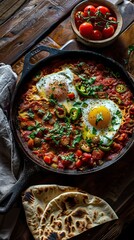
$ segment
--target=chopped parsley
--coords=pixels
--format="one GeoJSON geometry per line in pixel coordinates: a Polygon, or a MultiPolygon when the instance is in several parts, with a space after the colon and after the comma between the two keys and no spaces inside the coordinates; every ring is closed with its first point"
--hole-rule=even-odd
{"type": "Polygon", "coordinates": [[[61,137],[65,135],[65,136],[69,136],[72,130],[69,122],[68,121],[65,125],[61,125],[57,120],[54,125],[53,129],[49,130],[49,136],[56,144],[57,146],[59,142],[61,138],[61,137]]]}
{"type": "Polygon", "coordinates": [[[82,134],[80,132],[80,134],[76,136],[72,143],[72,147],[76,147],[74,146],[82,140],[82,134]]]}
{"type": "Polygon", "coordinates": [[[73,105],[73,106],[78,107],[80,107],[82,103],[83,102],[78,101],[80,102],[75,102],[73,105]]]}
{"type": "Polygon", "coordinates": [[[83,108],[85,108],[89,105],[85,102],[83,102],[82,105],[83,108]]]}
{"type": "Polygon", "coordinates": [[[96,135],[97,131],[96,128],[93,127],[92,132],[92,134],[96,135]]]}
{"type": "Polygon", "coordinates": [[[28,113],[28,115],[32,120],[34,117],[34,111],[33,113],[32,109],[29,109],[27,113],[28,113]]]}
{"type": "Polygon", "coordinates": [[[102,113],[98,113],[96,117],[96,126],[102,119],[103,121],[103,117],[102,113]]]}
{"type": "Polygon", "coordinates": [[[120,74],[121,73],[117,72],[110,71],[110,73],[113,77],[118,78],[120,78],[120,74]]]}
{"type": "Polygon", "coordinates": [[[112,125],[117,125],[118,123],[117,124],[117,120],[116,116],[113,116],[111,122],[112,125]]]}
{"type": "Polygon", "coordinates": [[[122,118],[122,114],[118,109],[115,114],[120,118],[122,118]]]}
{"type": "Polygon", "coordinates": [[[81,62],[76,65],[79,67],[85,65],[85,62],[81,62]]]}
{"type": "Polygon", "coordinates": [[[74,153],[70,153],[72,154],[62,156],[60,157],[64,160],[73,162],[74,160],[75,162],[75,157],[74,153]]]}
{"type": "Polygon", "coordinates": [[[40,109],[38,111],[39,116],[40,115],[44,115],[44,110],[40,109]]]}
{"type": "Polygon", "coordinates": [[[53,105],[56,105],[57,104],[57,100],[54,98],[53,94],[52,94],[49,99],[49,103],[53,105]]]}
{"type": "Polygon", "coordinates": [[[82,75],[79,75],[79,76],[82,81],[82,83],[86,84],[91,85],[95,82],[96,78],[95,76],[90,78],[86,77],[82,75]]]}
{"type": "Polygon", "coordinates": [[[46,129],[43,127],[37,127],[37,129],[35,125],[35,131],[33,131],[30,135],[29,134],[30,138],[34,139],[40,131],[41,132],[42,132],[46,129]]]}
{"type": "Polygon", "coordinates": [[[43,118],[43,121],[47,121],[51,119],[52,117],[52,116],[51,112],[47,111],[43,118]]]}

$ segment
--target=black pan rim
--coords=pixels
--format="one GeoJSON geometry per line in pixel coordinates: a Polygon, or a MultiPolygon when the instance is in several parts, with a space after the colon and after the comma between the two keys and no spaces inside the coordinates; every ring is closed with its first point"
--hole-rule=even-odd
{"type": "Polygon", "coordinates": [[[16,107],[15,105],[18,92],[26,80],[28,76],[30,76],[35,72],[41,68],[43,64],[48,63],[58,58],[66,57],[71,55],[72,56],[78,57],[79,54],[79,58],[85,57],[89,59],[89,56],[92,56],[94,58],[100,59],[105,62],[106,62],[107,65],[111,64],[120,71],[123,76],[124,80],[126,81],[130,88],[133,88],[133,93],[134,91],[134,82],[130,76],[126,71],[123,66],[114,60],[105,56],[101,54],[99,54],[93,51],[78,50],[72,51],[64,51],[58,50],[56,54],[49,56],[48,57],[43,59],[34,65],[33,66],[26,74],[18,83],[12,97],[10,112],[11,122],[11,127],[15,138],[17,142],[18,142],[21,149],[24,153],[24,155],[36,164],[45,169],[54,172],[62,174],[76,175],[80,175],[92,173],[102,170],[112,165],[117,162],[124,156],[125,156],[128,151],[132,146],[134,143],[134,134],[133,132],[132,136],[127,144],[116,158],[112,160],[104,162],[101,166],[97,166],[97,167],[81,171],[75,170],[65,170],[55,169],[47,165],[42,164],[30,155],[29,156],[28,151],[27,151],[22,143],[21,137],[19,135],[16,129],[16,126],[15,113],[14,111],[16,107]]]}

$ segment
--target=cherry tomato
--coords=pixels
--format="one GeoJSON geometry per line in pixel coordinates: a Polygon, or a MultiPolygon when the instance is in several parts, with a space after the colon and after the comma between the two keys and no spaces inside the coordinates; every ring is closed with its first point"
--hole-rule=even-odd
{"type": "Polygon", "coordinates": [[[102,35],[101,31],[97,30],[93,30],[92,33],[91,38],[94,40],[101,40],[102,39],[102,35]]]}
{"type": "Polygon", "coordinates": [[[75,21],[77,25],[80,25],[83,21],[84,23],[84,12],[80,11],[78,11],[77,13],[76,11],[75,17],[75,21]]]}
{"type": "Polygon", "coordinates": [[[96,9],[96,13],[99,12],[100,12],[104,15],[108,14],[109,12],[110,14],[110,11],[107,7],[103,6],[98,6],[96,9]]]}
{"type": "Polygon", "coordinates": [[[79,31],[82,36],[87,38],[90,37],[93,29],[93,25],[92,24],[88,22],[86,22],[82,23],[79,27],[79,31]]]}
{"type": "Polygon", "coordinates": [[[109,24],[112,25],[116,30],[117,26],[117,19],[116,18],[111,16],[111,17],[108,18],[108,21],[109,19],[111,23],[109,24]]]}
{"type": "Polygon", "coordinates": [[[103,38],[107,38],[111,37],[114,33],[115,30],[113,26],[111,25],[107,26],[103,29],[102,33],[103,37],[103,38]]]}
{"type": "Polygon", "coordinates": [[[109,8],[103,5],[98,5],[92,4],[94,5],[86,5],[84,9],[79,11],[75,14],[75,18],[76,26],[78,30],[82,36],[89,39],[96,40],[106,39],[112,36],[114,33],[117,27],[118,22],[117,21],[116,16],[113,16],[109,8]]]}
{"type": "Polygon", "coordinates": [[[97,30],[102,31],[105,26],[105,22],[101,21],[95,21],[94,24],[94,30],[97,30]]]}
{"type": "Polygon", "coordinates": [[[95,15],[95,11],[96,9],[93,5],[89,5],[85,7],[84,10],[84,16],[86,17],[90,16],[94,16],[95,15]]]}

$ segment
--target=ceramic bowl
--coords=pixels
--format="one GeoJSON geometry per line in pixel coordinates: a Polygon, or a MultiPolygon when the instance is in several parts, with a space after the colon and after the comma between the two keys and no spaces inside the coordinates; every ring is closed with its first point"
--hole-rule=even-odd
{"type": "Polygon", "coordinates": [[[110,2],[106,0],[105,1],[101,0],[86,0],[84,1],[83,1],[77,5],[75,7],[72,11],[71,16],[71,22],[72,28],[76,36],[77,40],[88,46],[95,47],[104,47],[109,45],[113,43],[117,38],[121,32],[122,27],[123,23],[123,20],[121,15],[119,11],[117,6],[110,2]],[[79,31],[77,26],[76,25],[75,18],[75,14],[79,11],[83,11],[84,9],[87,5],[95,5],[104,6],[108,8],[112,14],[112,16],[116,17],[118,23],[116,29],[114,33],[111,37],[99,40],[93,40],[82,36],[79,31]]]}

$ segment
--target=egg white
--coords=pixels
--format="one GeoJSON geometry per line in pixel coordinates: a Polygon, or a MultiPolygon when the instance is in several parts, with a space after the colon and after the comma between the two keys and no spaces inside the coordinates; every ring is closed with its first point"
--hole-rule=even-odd
{"type": "Polygon", "coordinates": [[[82,112],[83,128],[83,137],[86,139],[91,139],[95,136],[99,136],[100,140],[104,146],[108,144],[110,140],[112,140],[119,129],[122,121],[122,112],[117,105],[113,101],[106,99],[87,99],[86,101],[85,99],[86,107],[82,108],[82,112]],[[111,115],[111,122],[110,120],[109,126],[104,129],[97,129],[92,126],[89,122],[88,117],[89,112],[94,108],[96,107],[100,107],[101,106],[105,106],[109,111],[111,115]],[[113,122],[112,120],[113,118],[114,120],[113,122]]]}
{"type": "Polygon", "coordinates": [[[73,100],[69,101],[70,100],[65,99],[61,101],[57,101],[64,105],[68,112],[69,112],[72,107],[74,102],[75,101],[79,99],[78,93],[77,92],[73,84],[73,72],[68,68],[66,68],[61,71],[56,72],[51,74],[46,75],[39,80],[36,84],[37,89],[40,96],[41,97],[46,100],[49,101],[48,97],[46,93],[47,89],[56,82],[63,83],[63,82],[66,83],[68,91],[68,93],[72,93],[72,91],[75,95],[74,101],[73,100]]]}
{"type": "Polygon", "coordinates": [[[57,82],[61,82],[61,81],[66,83],[68,88],[68,92],[74,92],[74,93],[76,97],[78,96],[77,91],[76,91],[74,86],[73,85],[73,72],[68,68],[67,68],[63,70],[58,72],[46,75],[39,80],[36,85],[36,86],[38,90],[39,94],[48,100],[47,98],[45,89],[47,89],[50,84],[54,84],[55,80],[57,82]]]}

